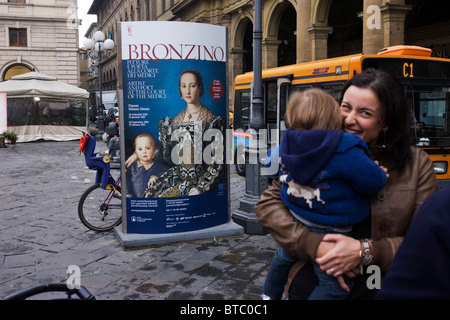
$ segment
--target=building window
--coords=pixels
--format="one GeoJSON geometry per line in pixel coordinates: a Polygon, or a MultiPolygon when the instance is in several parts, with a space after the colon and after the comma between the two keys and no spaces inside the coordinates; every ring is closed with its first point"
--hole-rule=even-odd
{"type": "Polygon", "coordinates": [[[18,64],[17,64],[8,68],[5,73],[3,77],[3,81],[8,80],[12,77],[18,75],[30,72],[33,70],[29,67],[24,65],[18,64]]]}
{"type": "Polygon", "coordinates": [[[10,46],[15,47],[27,47],[27,29],[23,29],[11,28],[9,30],[9,40],[10,46]]]}
{"type": "Polygon", "coordinates": [[[26,3],[26,0],[8,0],[8,3],[26,3]]]}

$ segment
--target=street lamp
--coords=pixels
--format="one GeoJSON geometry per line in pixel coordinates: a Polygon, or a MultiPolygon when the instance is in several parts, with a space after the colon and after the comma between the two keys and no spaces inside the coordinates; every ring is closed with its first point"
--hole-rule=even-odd
{"type": "Polygon", "coordinates": [[[102,74],[101,70],[102,54],[105,50],[112,50],[114,47],[114,41],[111,39],[105,39],[105,34],[101,31],[96,31],[94,34],[93,39],[87,39],[83,42],[83,46],[88,50],[91,50],[90,54],[94,51],[92,51],[93,48],[98,54],[98,70],[99,92],[99,99],[97,102],[97,110],[99,111],[98,120],[98,130],[99,128],[98,136],[102,136],[104,132],[104,119],[103,108],[104,110],[102,99],[102,74]]]}
{"type": "Polygon", "coordinates": [[[254,28],[254,76],[253,91],[251,105],[251,119],[250,127],[254,130],[255,134],[253,134],[249,144],[246,148],[246,173],[246,181],[244,195],[240,202],[240,207],[233,212],[233,220],[238,224],[244,227],[245,233],[250,234],[267,234],[268,230],[262,226],[257,217],[254,208],[262,193],[267,188],[268,176],[261,174],[261,164],[258,160],[254,163],[249,162],[249,159],[258,159],[258,140],[260,139],[259,130],[264,128],[264,101],[262,79],[262,0],[254,0],[255,21],[254,28]]]}

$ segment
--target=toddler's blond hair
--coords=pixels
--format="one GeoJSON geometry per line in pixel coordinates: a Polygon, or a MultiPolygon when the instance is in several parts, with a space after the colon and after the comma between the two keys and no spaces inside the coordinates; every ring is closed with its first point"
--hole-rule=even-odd
{"type": "Polygon", "coordinates": [[[151,147],[155,149],[158,149],[158,143],[157,141],[151,134],[147,133],[139,133],[135,138],[134,143],[134,147],[136,146],[136,142],[138,138],[144,138],[144,137],[149,139],[150,141],[151,147]]]}
{"type": "Polygon", "coordinates": [[[315,129],[340,130],[342,129],[342,121],[339,104],[328,92],[318,88],[313,88],[302,91],[296,91],[292,93],[289,99],[285,116],[285,121],[288,128],[300,130],[311,130],[315,129]]]}

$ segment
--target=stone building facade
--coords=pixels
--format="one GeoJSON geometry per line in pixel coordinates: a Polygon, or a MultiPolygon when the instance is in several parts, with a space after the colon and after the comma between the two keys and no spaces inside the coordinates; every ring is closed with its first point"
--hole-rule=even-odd
{"type": "MultiPolygon", "coordinates": [[[[262,0],[262,7],[263,38],[262,43],[262,60],[263,68],[267,68],[357,53],[372,54],[387,46],[402,44],[420,45],[432,48],[434,55],[450,58],[450,2],[443,0],[430,1],[424,0],[262,0]]],[[[117,37],[117,21],[147,20],[184,21],[215,24],[227,27],[228,33],[229,89],[232,89],[232,81],[236,75],[253,70],[253,39],[254,1],[248,0],[93,0],[90,14],[97,14],[99,29],[113,37],[117,37]]],[[[105,89],[114,89],[117,85],[117,52],[113,51],[105,61],[104,68],[105,89]]]]}
{"type": "Polygon", "coordinates": [[[12,76],[30,71],[34,71],[53,76],[69,84],[79,86],[80,76],[79,66],[78,31],[77,0],[0,0],[0,81],[8,80],[12,76]]]}

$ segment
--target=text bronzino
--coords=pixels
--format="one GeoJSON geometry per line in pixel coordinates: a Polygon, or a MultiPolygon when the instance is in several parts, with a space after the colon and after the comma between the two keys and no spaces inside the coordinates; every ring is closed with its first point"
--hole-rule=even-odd
{"type": "Polygon", "coordinates": [[[221,62],[226,60],[225,50],[220,46],[192,44],[174,44],[159,43],[155,44],[128,44],[129,60],[148,59],[155,61],[160,60],[171,59],[192,60],[214,61],[221,62]]]}

